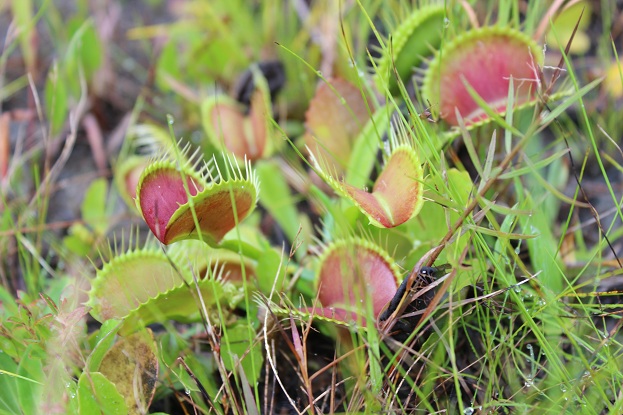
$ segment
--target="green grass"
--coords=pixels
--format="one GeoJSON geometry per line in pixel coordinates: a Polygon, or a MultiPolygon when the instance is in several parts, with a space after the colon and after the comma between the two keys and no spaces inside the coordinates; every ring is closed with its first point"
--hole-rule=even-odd
{"type": "MultiPolygon", "coordinates": [[[[594,46],[589,50],[567,54],[548,45],[542,79],[545,82],[533,104],[499,115],[474,87],[467,92],[489,116],[488,121],[471,125],[462,119],[455,128],[440,120],[439,102],[422,96],[426,65],[413,70],[414,86],[406,78],[390,88],[373,75],[382,65],[371,54],[386,54],[387,63],[410,60],[392,41],[412,30],[400,25],[417,12],[406,0],[360,0],[354,3],[268,1],[183,1],[175,14],[162,16],[167,2],[127,5],[110,1],[110,22],[98,18],[96,5],[81,0],[65,25],[56,2],[14,0],[0,7],[0,18],[14,21],[0,56],[0,414],[178,413],[259,414],[292,406],[292,413],[559,413],[620,414],[623,411],[622,338],[620,332],[621,151],[618,144],[621,97],[611,95],[614,85],[603,85],[601,77],[620,53],[610,39],[612,23],[621,17],[608,1],[585,9],[593,26],[580,27],[594,46]],[[234,220],[223,239],[160,244],[147,227],[125,183],[157,158],[194,179],[200,161],[214,159],[211,169],[203,172],[221,182],[235,213],[240,206],[240,175],[259,179],[259,206],[247,218],[234,220]],[[247,125],[231,137],[251,140],[267,132],[268,150],[248,164],[228,149],[223,117],[215,122],[202,109],[208,102],[227,112],[241,75],[255,63],[279,58],[285,68],[285,84],[266,108],[254,107],[234,118],[247,125]],[[367,283],[376,281],[374,272],[394,272],[418,284],[417,270],[424,266],[450,264],[439,273],[428,296],[423,290],[410,292],[387,321],[377,321],[374,299],[380,294],[370,290],[359,292],[360,280],[347,280],[352,273],[367,283]],[[379,210],[358,207],[341,185],[377,190],[375,184],[397,143],[409,144],[425,173],[388,195],[378,191],[379,210]],[[408,206],[407,191],[416,182],[423,191],[421,212],[393,229],[370,225],[374,214],[408,206]],[[358,312],[355,318],[318,315],[324,293],[317,285],[333,281],[333,291],[354,286],[353,304],[328,304],[358,312]],[[369,258],[347,249],[337,265],[327,264],[326,252],[348,240],[370,248],[369,258]],[[348,81],[362,96],[341,95],[336,77],[348,81]],[[329,111],[313,123],[305,117],[311,103],[329,111]],[[361,105],[370,117],[346,127],[361,105]],[[92,117],[106,140],[100,142],[84,117],[92,117]],[[317,85],[329,83],[328,97],[316,100],[317,85]],[[254,108],[261,108],[262,127],[252,124],[254,108]],[[111,85],[130,85],[136,93],[121,94],[111,85]],[[96,170],[94,160],[104,158],[110,170],[96,170]],[[319,143],[313,162],[305,143],[319,143]],[[147,331],[138,317],[156,323],[147,331]],[[131,258],[133,269],[126,269],[122,258],[131,258]],[[561,61],[560,79],[551,79],[561,61]],[[89,168],[76,167],[89,157],[89,168]]],[[[447,3],[439,53],[444,56],[448,42],[480,26],[513,27],[532,37],[539,29],[561,37],[568,29],[559,20],[551,31],[545,5],[531,1],[447,3]]],[[[211,197],[192,199],[194,189],[185,178],[178,197],[190,199],[188,233],[211,220],[202,210],[211,197]]],[[[269,81],[257,91],[269,101],[269,81]]],[[[511,89],[506,96],[507,105],[520,100],[511,89]]]]}

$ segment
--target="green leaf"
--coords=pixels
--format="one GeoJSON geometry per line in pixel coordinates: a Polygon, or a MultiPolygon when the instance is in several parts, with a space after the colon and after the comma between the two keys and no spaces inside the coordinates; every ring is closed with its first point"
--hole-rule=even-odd
{"type": "Polygon", "coordinates": [[[28,75],[25,74],[9,82],[6,79],[5,82],[6,82],[0,90],[0,101],[5,101],[13,95],[24,88],[28,87],[29,83],[28,75]]]}
{"type": "Polygon", "coordinates": [[[498,178],[501,180],[506,180],[524,175],[547,166],[555,162],[565,155],[571,150],[567,149],[561,149],[552,155],[537,161],[530,165],[525,167],[517,168],[511,170],[506,173],[501,174],[498,178]]]}
{"type": "Polygon", "coordinates": [[[85,21],[74,19],[68,23],[69,30],[72,35],[68,48],[66,59],[67,64],[66,67],[68,76],[77,76],[79,73],[79,68],[82,70],[87,81],[92,80],[93,76],[101,64],[103,53],[100,40],[98,36],[92,21],[90,20],[85,21]]]}
{"type": "Polygon", "coordinates": [[[281,292],[285,289],[284,285],[286,264],[281,255],[275,249],[268,247],[259,259],[257,265],[257,273],[258,285],[261,291],[266,294],[270,293],[274,285],[276,292],[281,292]]]}
{"type": "MultiPolygon", "coordinates": [[[[282,228],[291,243],[293,243],[297,235],[301,223],[299,220],[298,210],[291,193],[290,189],[278,164],[274,161],[266,161],[257,164],[256,169],[259,181],[261,182],[259,202],[273,217],[282,228]]],[[[305,251],[305,243],[301,250],[305,251]]]]}
{"type": "Polygon", "coordinates": [[[171,90],[169,79],[181,79],[181,72],[179,67],[180,61],[178,58],[178,54],[180,49],[175,38],[170,38],[162,49],[160,53],[156,67],[156,72],[157,76],[156,81],[158,88],[166,92],[171,90]]]}
{"type": "Polygon", "coordinates": [[[0,285],[0,304],[2,304],[2,312],[0,315],[0,322],[2,322],[8,317],[17,314],[19,310],[18,306],[13,295],[2,285],[0,285]]]}
{"type": "MultiPolygon", "coordinates": [[[[205,405],[202,398],[198,383],[203,386],[212,400],[212,404],[217,408],[216,414],[220,414],[224,413],[219,399],[218,398],[221,385],[214,374],[217,370],[214,359],[212,355],[195,353],[188,353],[188,349],[184,350],[172,351],[166,349],[171,343],[165,343],[166,335],[159,338],[162,354],[170,354],[169,362],[171,367],[169,368],[177,377],[176,388],[179,384],[179,389],[183,389],[187,391],[191,391],[196,404],[202,407],[205,405]],[[194,373],[196,379],[192,378],[185,369],[183,365],[180,365],[176,358],[183,354],[184,356],[183,360],[190,369],[191,373],[194,373]]],[[[210,413],[207,407],[205,413],[210,413]]]]}
{"type": "Polygon", "coordinates": [[[544,114],[541,120],[541,125],[547,125],[555,120],[571,106],[581,101],[581,98],[600,85],[603,80],[604,79],[598,78],[580,88],[572,93],[566,92],[561,92],[557,95],[550,97],[550,100],[559,99],[566,95],[569,95],[564,101],[553,108],[551,112],[544,114]]]}
{"type": "Polygon", "coordinates": [[[45,100],[47,112],[47,117],[50,123],[50,131],[52,135],[59,134],[66,121],[68,110],[68,98],[67,94],[66,81],[59,69],[58,63],[55,62],[49,72],[46,80],[45,91],[45,100]]]}
{"type": "Polygon", "coordinates": [[[159,366],[158,359],[155,352],[156,348],[152,331],[148,329],[120,339],[106,354],[98,370],[115,385],[117,391],[123,396],[130,415],[137,415],[146,413],[147,409],[150,405],[154,395],[158,378],[159,366]]]}
{"type": "Polygon", "coordinates": [[[18,396],[17,386],[14,378],[11,374],[17,374],[17,365],[13,359],[6,353],[2,352],[0,355],[0,411],[4,411],[6,413],[16,414],[20,413],[17,396],[18,396]]]}
{"type": "Polygon", "coordinates": [[[80,223],[74,223],[68,230],[68,235],[63,238],[63,244],[72,252],[78,255],[86,256],[93,250],[94,235],[87,227],[80,223]]]}
{"type": "Polygon", "coordinates": [[[234,356],[239,360],[246,375],[248,380],[252,384],[256,384],[259,378],[263,364],[263,344],[255,340],[255,332],[251,326],[245,323],[240,323],[223,331],[223,340],[221,343],[221,354],[225,367],[230,371],[236,370],[236,360],[234,356]]]}
{"type": "Polygon", "coordinates": [[[104,356],[109,350],[115,340],[115,336],[121,325],[121,321],[113,319],[105,321],[95,335],[95,346],[88,357],[87,364],[88,371],[95,372],[99,367],[104,356]]]}
{"type": "Polygon", "coordinates": [[[102,374],[98,372],[83,372],[78,381],[78,397],[79,401],[80,415],[95,415],[99,414],[106,415],[128,415],[129,412],[123,397],[117,390],[114,384],[110,381],[102,374]]]}
{"type": "Polygon", "coordinates": [[[22,54],[28,71],[34,71],[37,57],[37,51],[32,40],[35,30],[35,21],[33,18],[33,7],[32,0],[23,0],[19,1],[12,1],[11,3],[13,15],[15,19],[16,32],[18,36],[22,54]]]}
{"type": "MultiPolygon", "coordinates": [[[[496,239],[496,240],[493,252],[495,263],[500,264],[505,264],[509,263],[508,251],[506,250],[510,247],[509,240],[510,238],[505,235],[510,234],[514,229],[517,223],[518,217],[517,215],[509,214],[505,216],[505,217],[500,227],[501,234],[496,239]]],[[[517,283],[515,275],[513,273],[503,274],[508,275],[509,281],[506,282],[509,286],[517,283]]],[[[513,208],[517,208],[516,204],[513,208]]]]}
{"type": "Polygon", "coordinates": [[[532,210],[532,214],[528,216],[524,216],[520,217],[523,233],[536,236],[526,241],[530,254],[530,259],[535,270],[541,271],[537,278],[546,289],[545,291],[552,299],[557,295],[561,293],[566,285],[564,271],[564,266],[558,255],[558,244],[552,232],[551,223],[547,220],[547,216],[542,210],[543,206],[540,204],[535,204],[529,193],[523,203],[522,209],[532,210]]]}
{"type": "MultiPolygon", "coordinates": [[[[451,225],[457,221],[460,213],[467,205],[469,196],[472,190],[473,183],[467,172],[461,172],[455,169],[449,169],[446,174],[447,182],[440,174],[428,179],[426,196],[434,201],[425,203],[417,217],[413,220],[407,223],[408,234],[413,235],[413,246],[416,247],[409,255],[403,266],[410,269],[421,257],[425,253],[441,240],[449,230],[451,225]]],[[[447,247],[441,254],[438,261],[447,262],[454,264],[465,246],[469,238],[469,234],[464,234],[447,247]]]]}
{"type": "Polygon", "coordinates": [[[86,191],[81,208],[82,217],[87,224],[91,226],[98,235],[104,235],[108,227],[108,220],[106,212],[106,199],[108,191],[108,182],[103,178],[98,178],[93,181],[86,191]]]}
{"type": "Polygon", "coordinates": [[[41,400],[44,380],[43,362],[46,356],[40,344],[31,344],[26,349],[20,360],[17,370],[18,377],[14,378],[17,386],[17,397],[22,413],[29,414],[39,413],[42,404],[41,400]]]}

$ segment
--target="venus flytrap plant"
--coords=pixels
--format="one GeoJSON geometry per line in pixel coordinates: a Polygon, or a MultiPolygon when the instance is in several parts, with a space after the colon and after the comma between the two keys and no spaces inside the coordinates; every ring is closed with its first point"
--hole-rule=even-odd
{"type": "Polygon", "coordinates": [[[495,26],[471,30],[461,35],[444,45],[443,51],[438,52],[427,70],[422,91],[423,97],[431,102],[433,108],[438,108],[439,117],[453,127],[458,125],[457,112],[468,126],[491,118],[481,104],[473,98],[470,89],[485,102],[492,112],[505,114],[510,80],[513,78],[515,103],[519,106],[532,103],[534,106],[539,86],[539,68],[542,64],[542,53],[534,41],[524,34],[513,29],[495,26]]]}
{"type": "Polygon", "coordinates": [[[405,129],[401,127],[390,139],[390,150],[385,156],[384,165],[372,188],[372,192],[352,186],[339,178],[339,173],[333,168],[329,166],[326,160],[312,153],[312,162],[319,174],[338,194],[354,203],[369,220],[372,225],[384,228],[390,228],[398,226],[406,222],[418,214],[422,206],[423,200],[423,184],[424,176],[422,167],[417,153],[413,146],[405,129]]]}
{"type": "MultiPolygon", "coordinates": [[[[127,334],[155,322],[163,322],[170,319],[187,322],[200,320],[200,309],[193,296],[193,275],[197,276],[197,284],[206,305],[212,310],[216,310],[216,302],[224,303],[223,311],[231,310],[242,300],[242,293],[235,285],[228,281],[228,270],[233,278],[237,267],[241,264],[224,260],[219,263],[219,256],[198,241],[182,241],[178,248],[166,254],[153,245],[132,249],[115,257],[98,270],[89,293],[89,301],[85,304],[90,307],[92,316],[102,323],[111,319],[124,320],[119,333],[127,334]]],[[[249,266],[248,274],[252,272],[249,266]]]]}
{"type": "Polygon", "coordinates": [[[335,78],[319,85],[314,97],[311,101],[305,116],[307,132],[304,136],[305,143],[310,152],[329,161],[340,172],[346,171],[353,150],[359,138],[359,134],[370,118],[369,111],[361,91],[351,83],[341,78],[335,78]]]}
{"type": "Polygon", "coordinates": [[[257,68],[252,68],[253,80],[255,88],[251,95],[250,106],[247,112],[242,104],[223,94],[217,94],[206,99],[201,106],[202,121],[205,132],[213,145],[217,148],[222,148],[226,151],[231,152],[240,160],[256,160],[270,156],[274,150],[276,144],[272,127],[272,108],[269,88],[265,79],[257,68]]]}
{"type": "Polygon", "coordinates": [[[254,210],[259,190],[259,184],[249,162],[245,162],[245,173],[241,170],[239,164],[231,158],[226,157],[226,161],[229,165],[230,178],[223,178],[214,157],[196,173],[190,162],[177,162],[166,159],[162,159],[151,164],[142,174],[137,187],[136,204],[145,221],[158,240],[164,244],[169,244],[176,241],[190,238],[199,239],[213,246],[217,245],[223,237],[254,210]],[[198,220],[196,224],[194,214],[198,220]]]}
{"type": "Polygon", "coordinates": [[[381,92],[388,91],[391,95],[400,96],[399,83],[408,86],[415,69],[421,66],[440,46],[447,19],[444,4],[432,4],[416,8],[398,27],[391,30],[391,38],[385,41],[386,45],[382,50],[382,54],[376,63],[375,82],[381,92]]]}
{"type": "MultiPolygon", "coordinates": [[[[10,256],[13,238],[36,259],[18,256],[25,281],[45,280],[46,297],[0,292],[6,311],[0,315],[0,350],[0,412],[33,413],[46,409],[40,384],[50,383],[67,402],[66,413],[145,413],[154,393],[177,399],[185,412],[250,414],[289,411],[317,413],[376,412],[391,413],[495,411],[621,413],[620,335],[608,314],[607,294],[584,288],[604,284],[602,236],[594,247],[574,246],[570,257],[584,267],[577,276],[561,254],[574,226],[578,235],[591,223],[571,218],[559,229],[560,204],[586,208],[559,190],[567,185],[562,132],[547,126],[577,102],[590,132],[584,97],[598,82],[578,89],[565,103],[553,103],[535,43],[506,25],[531,34],[546,6],[510,1],[477,10],[498,18],[497,27],[480,28],[467,2],[447,4],[436,1],[411,13],[403,1],[343,3],[339,18],[321,14],[339,10],[323,4],[269,0],[249,9],[244,1],[189,1],[184,23],[177,24],[156,68],[157,77],[194,106],[202,103],[191,87],[218,83],[219,91],[231,90],[241,71],[259,56],[271,56],[272,35],[299,58],[290,69],[308,64],[312,71],[286,71],[288,80],[278,102],[280,125],[271,120],[272,111],[260,78],[248,111],[223,95],[204,102],[203,124],[212,143],[231,156],[213,158],[203,168],[165,132],[161,143],[154,130],[145,135],[147,152],[133,151],[113,165],[116,185],[141,213],[159,242],[103,255],[86,304],[102,326],[88,337],[84,317],[88,307],[62,312],[60,267],[45,263],[46,257],[20,241],[33,230],[23,227],[49,223],[20,221],[19,205],[8,195],[3,222],[19,219],[2,234],[10,256]],[[373,79],[359,70],[368,27],[351,37],[360,27],[388,16],[407,16],[387,38],[373,79]],[[70,332],[81,332],[68,355],[89,356],[69,371],[61,358],[59,381],[47,367],[70,332]],[[347,76],[344,68],[352,62],[357,86],[336,77],[322,84],[303,119],[317,69],[347,76]],[[310,164],[336,193],[310,183],[300,160],[291,160],[303,142],[311,151],[310,164]],[[340,22],[346,46],[324,40],[337,26],[324,30],[323,22],[340,22]],[[144,382],[140,368],[154,369],[156,357],[164,363],[157,383],[144,382]],[[283,128],[294,149],[275,147],[270,129],[283,128]],[[258,340],[257,305],[261,302],[271,320],[258,340]],[[133,335],[152,323],[160,323],[154,337],[135,342],[133,335]],[[314,259],[300,239],[311,241],[322,233],[321,252],[314,259]],[[293,246],[286,260],[275,246],[284,242],[275,220],[293,246]],[[442,280],[431,266],[435,259],[452,267],[442,280]],[[311,325],[338,335],[315,342],[311,325]],[[281,404],[277,383],[298,393],[286,393],[290,407],[281,404]],[[261,14],[265,19],[261,33],[245,28],[261,14]],[[449,136],[462,138],[464,147],[444,148],[449,136]],[[272,366],[260,377],[263,346],[272,366]],[[375,87],[388,101],[377,109],[375,87]],[[512,110],[533,105],[525,119],[512,110]],[[124,368],[110,364],[118,359],[132,363],[124,368]],[[433,116],[417,114],[429,105],[433,116]],[[488,124],[498,135],[478,129],[488,124]],[[353,61],[340,61],[346,49],[353,61]],[[253,210],[258,196],[263,207],[253,210]]],[[[101,214],[104,198],[91,196],[82,211],[86,223],[105,239],[111,216],[101,214]]],[[[88,192],[105,196],[103,180],[88,192]]],[[[616,154],[608,157],[614,168],[620,167],[616,154]]],[[[73,256],[59,258],[74,269],[73,256]]],[[[581,147],[585,136],[568,137],[581,147]]],[[[147,370],[148,380],[155,380],[155,370],[147,370]]],[[[195,130],[192,117],[183,125],[195,130]]],[[[50,119],[52,129],[64,124],[50,119]]],[[[606,234],[614,241],[621,231],[606,234]]],[[[618,64],[614,80],[621,84],[618,64]]]]}
{"type": "Polygon", "coordinates": [[[323,308],[312,309],[312,313],[316,315],[346,322],[359,321],[365,314],[365,302],[371,302],[373,316],[375,320],[397,290],[401,275],[398,266],[390,255],[376,243],[360,238],[351,238],[332,242],[326,246],[318,260],[318,268],[316,278],[318,299],[323,308]]]}

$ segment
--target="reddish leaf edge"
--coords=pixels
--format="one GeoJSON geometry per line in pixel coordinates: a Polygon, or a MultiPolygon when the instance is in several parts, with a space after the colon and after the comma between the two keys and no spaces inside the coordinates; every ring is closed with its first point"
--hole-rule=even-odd
{"type": "MultiPolygon", "coordinates": [[[[385,159],[383,170],[391,163],[392,157],[397,154],[402,153],[406,153],[411,160],[415,173],[415,177],[411,177],[414,186],[418,196],[411,206],[411,213],[404,220],[394,221],[394,217],[393,212],[388,212],[389,207],[386,205],[385,200],[380,200],[375,198],[384,211],[382,216],[376,215],[365,207],[361,201],[354,197],[348,189],[349,184],[342,179],[337,179],[338,175],[337,170],[330,167],[326,161],[309,150],[311,161],[318,174],[336,193],[352,202],[368,219],[373,226],[384,228],[390,228],[398,226],[414,218],[420,211],[424,202],[423,195],[423,184],[424,176],[423,169],[420,163],[419,157],[412,144],[402,138],[391,139],[391,152],[385,159]]],[[[368,193],[374,197],[374,191],[368,193]]]]}

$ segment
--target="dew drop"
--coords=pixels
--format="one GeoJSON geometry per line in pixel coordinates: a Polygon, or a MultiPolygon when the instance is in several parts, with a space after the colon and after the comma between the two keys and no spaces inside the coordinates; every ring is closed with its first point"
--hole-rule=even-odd
{"type": "Polygon", "coordinates": [[[474,409],[472,407],[468,407],[464,409],[463,413],[466,415],[472,415],[474,413],[474,409]]]}

